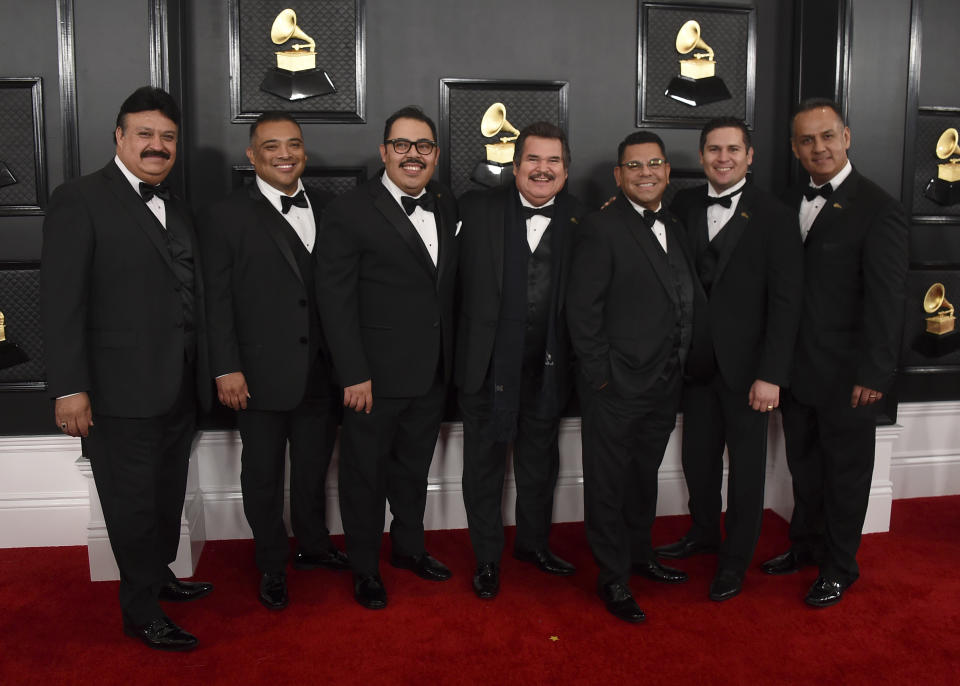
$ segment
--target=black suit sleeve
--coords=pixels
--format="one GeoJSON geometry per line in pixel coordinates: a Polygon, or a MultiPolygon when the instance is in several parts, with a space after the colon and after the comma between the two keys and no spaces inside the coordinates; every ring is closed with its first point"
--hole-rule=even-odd
{"type": "Polygon", "coordinates": [[[234,316],[233,286],[235,255],[234,241],[237,228],[226,205],[220,204],[201,213],[198,220],[198,237],[202,253],[206,295],[206,308],[211,375],[215,377],[234,372],[242,371],[237,332],[234,316]]]}
{"type": "Polygon", "coordinates": [[[572,343],[583,373],[592,387],[599,388],[610,380],[611,370],[609,355],[610,347],[604,324],[605,299],[613,272],[613,260],[612,249],[605,234],[589,218],[576,225],[575,247],[567,296],[568,325],[572,343]]]}

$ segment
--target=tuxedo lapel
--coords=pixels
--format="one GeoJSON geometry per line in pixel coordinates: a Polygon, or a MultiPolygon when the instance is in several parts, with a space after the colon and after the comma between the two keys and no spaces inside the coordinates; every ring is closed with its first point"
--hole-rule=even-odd
{"type": "MultiPolygon", "coordinates": [[[[506,212],[510,211],[509,191],[504,190],[499,193],[499,202],[491,204],[488,208],[487,215],[489,219],[489,224],[487,231],[491,244],[491,253],[498,293],[502,295],[504,263],[504,248],[506,225],[506,212]]],[[[509,186],[508,188],[515,192],[515,186],[509,186]]]]}
{"type": "Polygon", "coordinates": [[[164,229],[159,223],[156,217],[129,183],[127,179],[114,162],[110,162],[102,171],[106,181],[106,186],[116,198],[120,205],[130,216],[158,251],[166,264],[173,271],[174,267],[163,233],[164,229]]]}
{"type": "Polygon", "coordinates": [[[299,281],[303,282],[303,276],[300,271],[296,258],[286,237],[285,232],[292,229],[283,217],[254,184],[250,189],[250,196],[255,209],[255,221],[264,227],[267,233],[274,242],[283,257],[295,274],[299,281]]]}
{"type": "Polygon", "coordinates": [[[428,191],[433,193],[436,199],[434,214],[437,229],[438,251],[436,270],[436,279],[438,287],[450,267],[452,251],[451,243],[455,227],[450,224],[455,221],[453,217],[449,217],[442,211],[444,191],[439,190],[432,182],[427,187],[428,191]]]}
{"type": "Polygon", "coordinates": [[[752,188],[744,187],[734,215],[728,221],[721,231],[724,236],[718,259],[716,271],[713,281],[714,285],[720,281],[725,269],[741,238],[748,225],[753,212],[754,192],[752,188]]]}
{"type": "MultiPolygon", "coordinates": [[[[418,233],[400,205],[383,185],[379,178],[375,178],[370,185],[374,206],[397,232],[410,249],[413,255],[432,278],[436,277],[437,270],[418,233]]],[[[440,230],[440,222],[437,221],[438,235],[440,230]]],[[[439,216],[439,210],[434,215],[439,216]]]]}
{"type": "Polygon", "coordinates": [[[557,300],[558,312],[563,309],[565,298],[563,297],[566,292],[566,286],[569,275],[569,266],[571,261],[568,256],[573,248],[573,225],[578,224],[578,219],[573,215],[574,208],[567,195],[562,190],[556,197],[556,207],[551,226],[563,233],[557,244],[561,246],[561,252],[557,257],[560,261],[559,265],[558,290],[560,296],[557,300]]]}
{"type": "MultiPolygon", "coordinates": [[[[672,300],[676,301],[677,296],[666,255],[650,228],[646,226],[640,214],[636,212],[630,202],[622,194],[613,205],[620,213],[621,220],[627,231],[640,247],[655,273],[672,300]]],[[[668,228],[668,237],[671,232],[668,228]]]]}
{"type": "Polygon", "coordinates": [[[825,204],[818,214],[808,233],[805,245],[810,245],[811,241],[815,243],[834,233],[834,227],[845,224],[844,218],[845,214],[857,209],[856,198],[859,176],[854,169],[840,186],[826,200],[825,204]]]}

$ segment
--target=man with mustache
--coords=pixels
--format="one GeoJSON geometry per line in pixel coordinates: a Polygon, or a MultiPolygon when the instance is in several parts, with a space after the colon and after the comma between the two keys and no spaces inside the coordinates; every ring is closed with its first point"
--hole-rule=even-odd
{"type": "Polygon", "coordinates": [[[794,507],[790,525],[790,550],[762,564],[767,574],[790,574],[807,565],[819,565],[819,575],[804,600],[816,608],[836,604],[860,575],[856,557],[869,500],[874,462],[876,419],[881,401],[893,384],[903,326],[905,282],[908,264],[908,232],[904,210],[897,201],[854,169],[847,156],[851,137],[837,102],[814,98],[801,104],[793,118],[791,143],[794,153],[810,176],[809,184],[790,188],[784,200],[798,212],[804,257],[804,298],[790,391],[782,400],[786,454],[793,481],[794,507]]]}
{"type": "Polygon", "coordinates": [[[301,179],[307,161],[301,127],[288,112],[265,112],[251,126],[247,156],[256,171],[255,181],[205,211],[198,222],[206,276],[211,368],[221,403],[237,412],[237,423],[243,443],[241,485],[245,514],[254,536],[257,566],[260,572],[259,600],[267,609],[280,610],[288,605],[286,566],[291,551],[283,518],[285,458],[289,442],[291,523],[298,547],[292,563],[295,569],[347,569],[348,558],[332,544],[326,524],[326,479],[340,413],[339,393],[333,382],[316,301],[314,248],[322,208],[330,198],[304,189],[301,179]]]}
{"type": "Polygon", "coordinates": [[[435,123],[417,107],[405,107],[387,118],[379,151],[385,170],[366,184],[339,197],[328,206],[318,240],[318,298],[336,375],[343,389],[344,416],[340,438],[339,486],[342,518],[354,580],[354,599],[368,609],[384,609],[388,599],[378,568],[386,500],[391,505],[391,564],[436,582],[450,578],[449,569],[425,551],[423,519],[426,504],[427,476],[439,433],[453,361],[453,301],[457,254],[455,201],[447,189],[432,181],[438,154],[435,123]]]}
{"type": "Polygon", "coordinates": [[[691,528],[680,541],[655,549],[660,557],[683,558],[702,552],[719,552],[719,559],[708,597],[717,602],[739,594],[760,533],[763,509],[768,413],[780,405],[781,390],[788,382],[802,299],[802,249],[795,215],[777,200],[753,185],[746,175],[754,156],[749,131],[741,119],[723,117],[707,122],[700,135],[700,158],[708,184],[678,192],[670,208],[685,222],[689,243],[695,256],[696,275],[709,303],[688,357],[683,398],[682,466],[689,493],[691,528]],[[730,454],[725,538],[721,541],[723,454],[725,443],[730,454]]]}
{"type": "Polygon", "coordinates": [[[115,124],[116,157],[101,170],[61,185],[52,195],[45,220],[41,270],[41,310],[48,388],[55,401],[56,424],[64,434],[84,437],[84,453],[89,457],[114,555],[120,572],[119,598],[124,632],[155,649],[182,651],[194,648],[198,640],[172,622],[158,601],[189,601],[211,593],[211,583],[178,581],[168,566],[176,559],[198,394],[203,407],[209,406],[202,281],[196,240],[188,207],[172,196],[165,181],[175,162],[181,112],[171,96],[158,88],[141,87],[123,102],[115,124]]]}
{"type": "Polygon", "coordinates": [[[564,191],[571,156],[564,131],[553,124],[538,122],[523,128],[515,144],[514,167],[515,185],[468,193],[460,199],[461,216],[459,281],[460,303],[454,377],[464,424],[463,491],[470,534],[478,565],[472,585],[479,598],[493,598],[499,590],[499,564],[505,540],[501,512],[507,444],[513,443],[517,531],[513,555],[550,574],[571,575],[576,568],[552,553],[548,545],[554,493],[559,464],[558,435],[560,416],[569,394],[571,359],[565,317],[565,293],[572,253],[573,228],[583,212],[579,202],[564,191]]]}
{"type": "Polygon", "coordinates": [[[591,214],[578,227],[567,299],[568,323],[579,370],[577,381],[582,407],[583,466],[586,533],[599,570],[598,591],[608,611],[621,620],[638,624],[646,618],[629,589],[631,572],[664,584],[685,582],[686,574],[658,563],[650,542],[656,511],[659,466],[676,420],[685,358],[691,341],[695,300],[703,300],[697,287],[680,220],[662,207],[661,199],[669,181],[670,168],[661,138],[649,131],[637,131],[620,142],[614,175],[621,192],[605,210],[591,214]]]}

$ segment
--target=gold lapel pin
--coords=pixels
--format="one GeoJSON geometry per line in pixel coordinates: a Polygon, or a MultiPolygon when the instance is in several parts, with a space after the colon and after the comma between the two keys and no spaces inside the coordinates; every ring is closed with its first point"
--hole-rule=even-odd
{"type": "Polygon", "coordinates": [[[575,217],[571,217],[570,220],[570,222],[574,224],[578,224],[579,223],[577,218],[575,217]]]}
{"type": "Polygon", "coordinates": [[[750,216],[747,212],[743,211],[745,212],[741,212],[741,216],[746,219],[749,219],[750,217],[750,216]]]}
{"type": "Polygon", "coordinates": [[[837,202],[834,202],[832,206],[837,209],[843,209],[841,204],[837,202]]]}

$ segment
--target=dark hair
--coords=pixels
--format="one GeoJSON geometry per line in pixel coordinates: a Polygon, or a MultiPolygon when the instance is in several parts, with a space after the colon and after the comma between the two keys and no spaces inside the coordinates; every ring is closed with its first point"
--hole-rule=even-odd
{"type": "Polygon", "coordinates": [[[699,146],[700,152],[703,152],[708,134],[713,131],[720,128],[737,128],[741,131],[745,147],[748,149],[752,147],[751,137],[748,129],[744,121],[738,118],[730,116],[724,116],[712,119],[705,124],[700,135],[699,146]]]}
{"type": "Polygon", "coordinates": [[[561,141],[563,163],[565,168],[569,168],[571,157],[569,146],[565,132],[559,127],[551,123],[544,121],[538,121],[528,125],[521,130],[515,143],[514,164],[520,164],[524,146],[527,138],[532,136],[549,139],[555,139],[561,141]]]}
{"type": "Polygon", "coordinates": [[[384,128],[383,141],[388,140],[392,126],[399,119],[412,119],[425,123],[430,127],[433,139],[437,141],[437,131],[436,126],[432,119],[424,113],[420,107],[411,105],[402,108],[393,113],[386,121],[384,128]]]}
{"type": "Polygon", "coordinates": [[[662,140],[658,135],[648,131],[635,131],[627,136],[618,146],[617,157],[618,164],[623,161],[623,155],[625,150],[628,146],[640,144],[651,143],[658,145],[664,158],[667,157],[665,146],[662,140]]]}
{"type": "Polygon", "coordinates": [[[829,98],[816,97],[805,100],[795,107],[791,119],[791,136],[793,135],[793,131],[795,119],[799,114],[822,108],[829,108],[836,114],[840,121],[841,127],[845,127],[846,124],[841,106],[835,101],[829,98]]]}
{"type": "Polygon", "coordinates": [[[300,130],[302,136],[302,128],[295,118],[289,112],[279,111],[265,111],[259,115],[255,121],[250,125],[249,132],[249,138],[252,141],[260,124],[272,122],[279,122],[283,121],[292,123],[300,130]]]}
{"type": "Polygon", "coordinates": [[[120,128],[125,130],[125,119],[127,114],[148,111],[158,110],[179,128],[181,115],[179,107],[171,95],[162,89],[149,86],[143,86],[134,91],[122,104],[117,116],[115,129],[120,128]]]}

